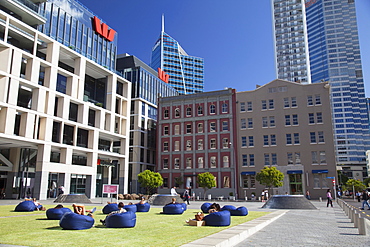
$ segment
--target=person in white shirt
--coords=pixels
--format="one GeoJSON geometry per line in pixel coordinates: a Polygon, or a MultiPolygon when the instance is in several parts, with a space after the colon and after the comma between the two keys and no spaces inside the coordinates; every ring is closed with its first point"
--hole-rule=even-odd
{"type": "Polygon", "coordinates": [[[176,191],[176,187],[175,186],[171,188],[171,195],[173,196],[177,196],[178,194],[176,191]]]}

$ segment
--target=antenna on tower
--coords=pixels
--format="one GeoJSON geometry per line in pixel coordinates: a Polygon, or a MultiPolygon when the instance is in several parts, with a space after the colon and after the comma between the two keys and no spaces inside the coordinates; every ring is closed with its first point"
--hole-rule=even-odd
{"type": "Polygon", "coordinates": [[[162,32],[164,32],[164,14],[162,14],[162,32]]]}

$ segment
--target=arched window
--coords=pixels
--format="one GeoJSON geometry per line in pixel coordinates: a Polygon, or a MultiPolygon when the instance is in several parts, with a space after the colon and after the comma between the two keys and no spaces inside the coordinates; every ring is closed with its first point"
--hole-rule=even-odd
{"type": "Polygon", "coordinates": [[[165,109],[164,112],[164,118],[168,118],[169,117],[169,113],[168,109],[165,109]]]}
{"type": "Polygon", "coordinates": [[[175,110],[175,116],[176,118],[180,117],[180,110],[181,109],[177,108],[175,110]]]}
{"type": "Polygon", "coordinates": [[[210,104],[210,114],[215,114],[216,112],[216,107],[213,103],[211,106],[210,104]]]}
{"type": "Polygon", "coordinates": [[[225,102],[222,106],[222,113],[227,113],[228,111],[228,104],[226,103],[225,102]]]}
{"type": "Polygon", "coordinates": [[[192,112],[192,110],[189,106],[186,110],[186,116],[191,116],[192,112]]]}
{"type": "Polygon", "coordinates": [[[203,107],[202,106],[198,106],[198,115],[203,115],[203,107]]]}

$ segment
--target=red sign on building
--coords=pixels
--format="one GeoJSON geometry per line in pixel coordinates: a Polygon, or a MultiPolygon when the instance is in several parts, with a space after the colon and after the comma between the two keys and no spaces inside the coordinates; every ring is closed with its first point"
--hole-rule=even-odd
{"type": "Polygon", "coordinates": [[[169,75],[164,72],[166,71],[162,71],[161,68],[158,68],[158,78],[165,82],[166,83],[168,83],[169,79],[169,75]]]}
{"type": "Polygon", "coordinates": [[[106,40],[110,41],[110,42],[114,40],[115,35],[116,31],[110,28],[110,30],[107,24],[103,23],[101,23],[100,19],[98,19],[95,15],[93,19],[94,25],[93,24],[95,31],[96,32],[106,39],[106,40]]]}

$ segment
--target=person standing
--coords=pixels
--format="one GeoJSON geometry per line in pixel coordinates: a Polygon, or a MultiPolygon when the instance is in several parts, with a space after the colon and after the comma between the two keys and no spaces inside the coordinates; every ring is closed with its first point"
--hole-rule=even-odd
{"type": "Polygon", "coordinates": [[[261,193],[261,199],[263,203],[265,199],[265,191],[264,189],[261,193]]]}
{"type": "Polygon", "coordinates": [[[190,196],[189,189],[187,186],[183,194],[183,196],[184,201],[186,201],[188,205],[190,205],[189,200],[190,196]]]}
{"type": "Polygon", "coordinates": [[[326,194],[327,200],[327,207],[328,207],[330,203],[331,207],[333,207],[332,198],[331,191],[332,190],[328,189],[326,194]]]}
{"type": "Polygon", "coordinates": [[[365,190],[363,190],[362,194],[362,198],[363,202],[362,203],[362,208],[359,209],[364,210],[365,204],[368,206],[368,210],[370,210],[370,205],[368,201],[369,200],[369,196],[367,191],[365,190]]]}

